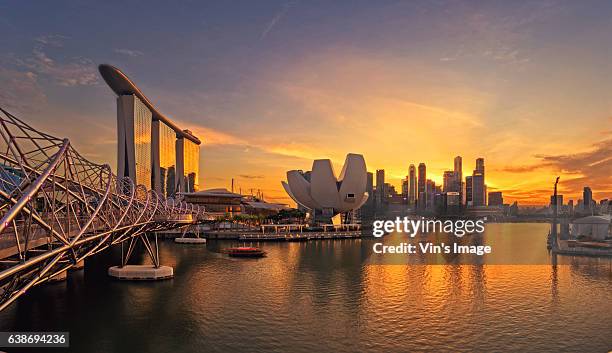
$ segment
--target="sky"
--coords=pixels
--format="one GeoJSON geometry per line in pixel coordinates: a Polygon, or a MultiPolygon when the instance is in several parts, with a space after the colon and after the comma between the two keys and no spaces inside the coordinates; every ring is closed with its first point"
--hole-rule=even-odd
{"type": "Polygon", "coordinates": [[[555,177],[561,175],[560,190],[567,199],[580,199],[584,185],[592,187],[595,199],[612,198],[612,3],[605,1],[203,1],[115,1],[93,2],[75,1],[38,2],[22,1],[0,1],[0,105],[34,126],[60,137],[67,137],[89,160],[116,165],[116,111],[114,94],[97,73],[97,65],[107,62],[125,71],[159,110],[204,140],[200,154],[200,188],[230,187],[233,177],[237,191],[261,190],[268,201],[291,203],[280,184],[289,169],[310,170],[313,159],[330,158],[338,174],[347,153],[363,153],[369,171],[385,169],[388,181],[401,191],[401,179],[406,177],[410,164],[426,163],[429,177],[441,184],[443,171],[452,169],[454,156],[462,155],[464,175],[471,174],[477,157],[485,157],[487,190],[503,192],[505,202],[533,205],[548,204],[555,177]]]}

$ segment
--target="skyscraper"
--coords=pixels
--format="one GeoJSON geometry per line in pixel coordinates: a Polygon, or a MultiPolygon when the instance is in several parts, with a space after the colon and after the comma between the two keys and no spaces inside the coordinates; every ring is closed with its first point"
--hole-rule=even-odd
{"type": "Polygon", "coordinates": [[[472,178],[472,205],[477,207],[478,206],[486,206],[486,191],[485,178],[484,159],[479,157],[476,161],[476,168],[473,173],[472,178]]]}
{"type": "Polygon", "coordinates": [[[436,192],[436,188],[435,181],[428,179],[426,181],[425,198],[425,202],[424,207],[429,210],[433,210],[434,206],[434,196],[436,192]]]}
{"type": "Polygon", "coordinates": [[[555,195],[551,195],[550,198],[550,207],[552,208],[556,206],[559,211],[561,210],[561,206],[563,205],[563,195],[559,195],[558,193],[555,200],[555,195]]]}
{"type": "Polygon", "coordinates": [[[465,190],[466,196],[466,201],[465,201],[467,206],[472,206],[473,202],[472,195],[473,197],[473,177],[471,176],[466,176],[465,181],[466,186],[465,190]]]}
{"type": "Polygon", "coordinates": [[[483,174],[485,173],[484,158],[477,158],[476,161],[476,170],[482,173],[483,174]]]}
{"type": "Polygon", "coordinates": [[[418,202],[419,208],[425,208],[426,206],[427,195],[426,190],[426,166],[424,163],[420,163],[418,167],[418,202]]]}
{"type": "Polygon", "coordinates": [[[456,156],[454,159],[454,172],[455,172],[457,176],[459,181],[463,180],[462,179],[462,157],[460,156],[456,156]]]}
{"type": "Polygon", "coordinates": [[[151,154],[152,148],[152,113],[142,101],[136,95],[122,95],[117,98],[117,118],[118,144],[117,175],[120,177],[129,177],[136,184],[144,185],[147,189],[151,189],[152,175],[152,158],[151,154]]]}
{"type": "Polygon", "coordinates": [[[163,195],[167,197],[174,197],[178,184],[176,177],[177,158],[176,147],[176,133],[173,129],[163,122],[155,119],[152,123],[152,159],[153,173],[152,177],[153,183],[153,188],[158,191],[163,195]]]}
{"type": "Polygon", "coordinates": [[[584,212],[589,213],[592,211],[592,202],[593,204],[592,192],[591,188],[587,186],[585,186],[583,190],[583,208],[584,212]]]}
{"type": "Polygon", "coordinates": [[[366,202],[366,206],[369,206],[366,208],[371,208],[374,204],[375,202],[374,187],[373,173],[369,172],[367,172],[366,187],[366,192],[368,192],[368,199],[366,202]]]}
{"type": "Polygon", "coordinates": [[[378,169],[380,170],[376,170],[376,191],[377,205],[382,203],[386,196],[385,177],[385,173],[384,169],[378,169]]]}
{"type": "Polygon", "coordinates": [[[454,182],[455,184],[452,191],[457,192],[459,193],[460,199],[463,199],[463,184],[462,163],[462,157],[457,155],[454,159],[454,174],[455,178],[454,182]]]}
{"type": "Polygon", "coordinates": [[[415,205],[416,201],[417,194],[416,193],[417,184],[416,175],[416,169],[414,165],[415,164],[411,164],[409,168],[409,186],[408,203],[411,205],[415,205]]]}
{"type": "MultiPolygon", "coordinates": [[[[197,175],[199,175],[199,147],[197,144],[181,135],[176,141],[177,171],[176,170],[177,178],[177,192],[193,192],[198,190],[197,175]]],[[[190,135],[192,134],[189,130],[185,130],[184,132],[190,135]]]]}
{"type": "Polygon", "coordinates": [[[456,175],[454,171],[445,171],[443,175],[443,187],[442,191],[444,192],[457,191],[456,189],[455,191],[456,181],[456,175]]]}
{"type": "Polygon", "coordinates": [[[132,81],[120,70],[110,65],[99,65],[100,73],[108,85],[117,95],[117,132],[118,136],[117,177],[129,177],[134,183],[143,185],[149,189],[153,189],[166,197],[174,197],[177,192],[192,192],[198,190],[199,162],[199,146],[201,141],[188,130],[182,130],[172,121],[156,109],[148,99],[132,81]]]}
{"type": "Polygon", "coordinates": [[[488,206],[495,206],[500,207],[498,206],[503,206],[503,199],[502,192],[497,191],[499,192],[492,192],[488,193],[488,206]]]}

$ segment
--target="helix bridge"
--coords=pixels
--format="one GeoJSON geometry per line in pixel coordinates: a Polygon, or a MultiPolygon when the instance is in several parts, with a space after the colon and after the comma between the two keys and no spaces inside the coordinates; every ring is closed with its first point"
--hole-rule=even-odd
{"type": "Polygon", "coordinates": [[[192,226],[210,218],[202,207],[164,197],[142,185],[135,185],[130,178],[120,178],[113,174],[110,166],[93,163],[82,156],[67,139],[58,138],[37,130],[0,107],[0,310],[4,309],[34,286],[51,280],[71,268],[76,268],[86,258],[117,244],[127,245],[127,253],[122,258],[122,265],[126,264],[139,242],[149,255],[154,266],[160,267],[156,232],[192,226]]]}

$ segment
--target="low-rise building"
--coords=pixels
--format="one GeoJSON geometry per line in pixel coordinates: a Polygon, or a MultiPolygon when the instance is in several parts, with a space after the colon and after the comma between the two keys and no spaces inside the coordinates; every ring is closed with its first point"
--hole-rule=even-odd
{"type": "Polygon", "coordinates": [[[214,214],[223,215],[227,214],[232,215],[237,215],[243,213],[242,199],[242,195],[228,191],[227,189],[221,188],[215,188],[217,189],[212,189],[189,193],[182,194],[184,201],[197,205],[204,206],[207,212],[214,214]]]}

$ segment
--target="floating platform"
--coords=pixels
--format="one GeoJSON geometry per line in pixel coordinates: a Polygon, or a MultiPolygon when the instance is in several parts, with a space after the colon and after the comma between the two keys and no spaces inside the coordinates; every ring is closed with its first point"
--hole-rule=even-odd
{"type": "Polygon", "coordinates": [[[174,239],[175,243],[188,244],[206,244],[206,238],[200,238],[182,237],[178,237],[174,239]]]}
{"type": "Polygon", "coordinates": [[[109,276],[121,280],[133,280],[138,281],[157,280],[161,280],[173,278],[173,268],[169,266],[161,266],[157,269],[152,265],[127,265],[123,267],[115,266],[109,268],[108,271],[109,276]]]}

